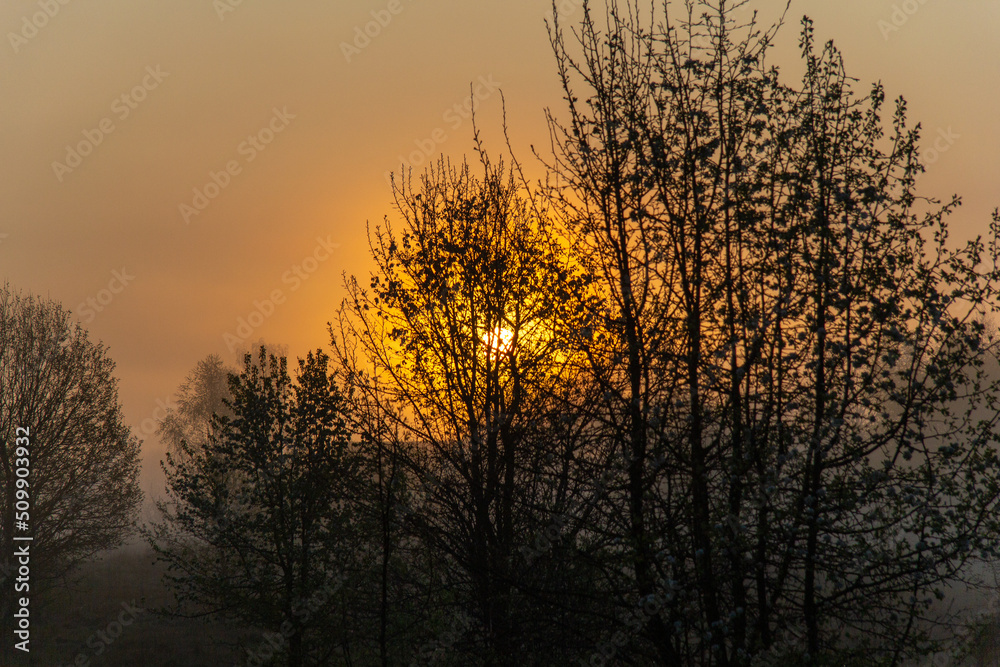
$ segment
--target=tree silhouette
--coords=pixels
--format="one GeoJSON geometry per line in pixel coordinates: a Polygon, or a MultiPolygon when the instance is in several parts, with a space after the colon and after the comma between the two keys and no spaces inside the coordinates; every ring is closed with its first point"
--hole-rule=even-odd
{"type": "Polygon", "coordinates": [[[140,443],[123,422],[112,363],[104,346],[90,341],[85,330],[71,322],[70,313],[54,302],[15,292],[6,284],[0,288],[0,448],[0,495],[3,499],[0,527],[3,573],[0,589],[0,624],[3,634],[0,662],[13,665],[13,600],[24,596],[34,601],[38,594],[97,553],[121,545],[131,532],[141,499],[138,481],[140,443]],[[19,563],[15,556],[14,535],[30,536],[30,581],[15,594],[14,579],[19,563]],[[18,480],[28,480],[28,500],[19,496],[18,480]],[[30,517],[27,530],[14,527],[24,514],[30,517]],[[28,511],[18,509],[18,501],[28,504],[28,511]],[[17,474],[18,468],[28,469],[27,477],[17,474]]]}
{"type": "Polygon", "coordinates": [[[311,352],[300,362],[296,382],[289,377],[284,358],[268,357],[262,347],[256,364],[247,354],[243,371],[229,379],[231,417],[215,416],[215,428],[204,447],[196,448],[182,440],[180,456],[169,452],[165,463],[169,500],[159,504],[164,519],[146,532],[152,546],[169,570],[167,577],[180,601],[179,614],[226,614],[263,629],[266,646],[247,646],[249,659],[270,647],[288,667],[329,664],[337,652],[349,652],[352,626],[341,619],[350,580],[363,558],[358,515],[352,508],[361,469],[352,449],[346,419],[347,406],[328,372],[327,356],[321,351],[311,352]]]}
{"type": "Polygon", "coordinates": [[[541,601],[527,590],[522,548],[551,521],[556,507],[567,502],[581,482],[567,477],[565,464],[579,453],[578,424],[564,418],[565,393],[573,390],[580,362],[578,341],[587,323],[588,275],[545,216],[515,184],[513,173],[480,154],[484,175],[477,179],[466,164],[456,168],[443,160],[424,173],[416,187],[407,177],[395,186],[396,204],[404,225],[399,236],[388,223],[373,232],[370,245],[377,266],[367,291],[351,279],[333,343],[356,396],[372,419],[362,431],[380,454],[402,469],[400,492],[394,496],[396,531],[407,531],[427,547],[448,587],[435,596],[453,617],[466,617],[475,623],[448,652],[473,654],[488,664],[526,663],[532,650],[544,655],[547,641],[553,641],[551,616],[531,612],[541,601]]]}
{"type": "Polygon", "coordinates": [[[782,664],[815,664],[834,655],[838,665],[854,656],[894,664],[929,647],[924,616],[945,585],[964,580],[974,559],[997,551],[996,381],[983,371],[998,349],[982,323],[997,308],[997,220],[987,242],[977,239],[955,250],[947,244],[947,217],[958,204],[918,198],[913,185],[919,172],[918,129],[907,129],[904,101],[897,101],[888,133],[880,117],[885,98],[880,84],[859,98],[832,43],[817,51],[808,19],[799,44],[806,72],[800,85],[788,85],[765,60],[775,29],[734,23],[732,11],[746,3],[690,2],[649,7],[611,0],[602,26],[588,4],[573,40],[556,19],[550,34],[569,111],[565,124],[550,116],[555,145],[551,200],[601,270],[596,278],[611,297],[618,345],[593,358],[593,375],[606,389],[589,413],[621,451],[627,490],[618,511],[629,519],[621,535],[633,579],[618,599],[652,610],[626,630],[617,650],[634,656],[656,654],[658,664],[742,665],[769,656],[782,664]]]}

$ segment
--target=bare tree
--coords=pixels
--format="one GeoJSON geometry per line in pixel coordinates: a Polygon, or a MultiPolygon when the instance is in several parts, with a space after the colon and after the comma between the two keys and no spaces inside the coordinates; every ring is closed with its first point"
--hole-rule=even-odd
{"type": "MultiPolygon", "coordinates": [[[[15,597],[34,596],[96,554],[123,544],[132,530],[142,496],[138,484],[140,442],[123,422],[113,364],[104,346],[90,341],[85,330],[71,321],[70,313],[54,302],[15,292],[6,283],[0,290],[0,494],[4,503],[0,517],[0,561],[6,576],[17,572],[19,562],[13,558],[15,535],[34,537],[30,544],[30,589],[20,588],[15,597]],[[17,495],[25,489],[17,481],[27,479],[27,494],[17,495]],[[25,477],[17,469],[27,469],[25,477]]],[[[3,577],[0,611],[3,638],[0,662],[12,665],[14,577],[3,577]]]]}

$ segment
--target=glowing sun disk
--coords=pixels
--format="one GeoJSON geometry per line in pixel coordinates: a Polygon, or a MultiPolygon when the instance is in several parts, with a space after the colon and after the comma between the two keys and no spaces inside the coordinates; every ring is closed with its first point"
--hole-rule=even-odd
{"type": "Polygon", "coordinates": [[[484,339],[484,343],[489,350],[504,354],[510,350],[514,337],[513,333],[510,329],[498,325],[491,331],[486,333],[484,339]]]}

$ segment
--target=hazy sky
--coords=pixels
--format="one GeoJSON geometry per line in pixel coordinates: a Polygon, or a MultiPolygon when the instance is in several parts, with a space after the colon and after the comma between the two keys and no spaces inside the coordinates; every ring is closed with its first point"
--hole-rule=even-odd
{"type": "MultiPolygon", "coordinates": [[[[521,161],[538,174],[528,145],[547,145],[544,109],[563,110],[544,23],[549,4],[524,0],[425,0],[361,1],[194,0],[185,3],[147,0],[5,0],[0,9],[4,41],[0,46],[0,281],[63,302],[109,350],[116,363],[125,416],[140,431],[199,359],[213,352],[232,360],[225,336],[246,334],[285,344],[293,356],[328,343],[326,327],[340,300],[343,273],[367,276],[366,220],[376,224],[393,211],[384,173],[428,152],[458,158],[471,150],[471,122],[466,118],[471,83],[479,101],[478,123],[489,150],[503,152],[498,87],[506,97],[511,139],[521,161]]],[[[1000,0],[796,0],[773,57],[790,73],[798,71],[794,49],[802,14],[814,18],[818,40],[835,39],[861,91],[880,78],[889,96],[906,95],[911,119],[923,121],[927,150],[937,141],[939,149],[920,185],[929,196],[963,195],[966,203],[952,221],[956,241],[987,230],[990,211],[1000,203],[1000,133],[996,122],[1000,81],[1000,0]]],[[[162,453],[155,439],[146,437],[144,491],[158,492],[154,470],[162,453]]],[[[761,0],[762,15],[773,16],[785,2],[761,0]]],[[[579,0],[562,0],[570,21],[580,16],[579,0]]]]}

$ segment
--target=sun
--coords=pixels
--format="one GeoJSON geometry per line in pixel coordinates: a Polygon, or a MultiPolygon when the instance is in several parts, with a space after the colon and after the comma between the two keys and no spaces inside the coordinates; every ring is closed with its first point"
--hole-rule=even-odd
{"type": "Polygon", "coordinates": [[[498,325],[491,331],[485,334],[483,341],[488,350],[495,353],[500,354],[509,352],[512,346],[514,338],[514,332],[508,328],[498,325]]]}

